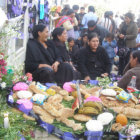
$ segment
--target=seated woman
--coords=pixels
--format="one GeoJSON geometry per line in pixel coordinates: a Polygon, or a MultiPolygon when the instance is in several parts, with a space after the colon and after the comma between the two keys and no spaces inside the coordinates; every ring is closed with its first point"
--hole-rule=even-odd
{"type": "Polygon", "coordinates": [[[124,74],[121,80],[119,81],[118,82],[118,86],[124,89],[125,91],[127,88],[127,87],[131,80],[132,76],[136,76],[136,88],[140,90],[140,50],[137,50],[131,53],[129,62],[125,68],[124,70],[124,74]]]}
{"type": "Polygon", "coordinates": [[[78,70],[81,72],[82,76],[86,81],[92,79],[96,79],[96,77],[103,76],[108,76],[110,72],[111,63],[108,55],[103,47],[99,46],[99,38],[97,34],[95,33],[93,33],[88,36],[88,44],[89,46],[85,48],[82,48],[79,53],[78,60],[78,70]]]}
{"type": "Polygon", "coordinates": [[[87,47],[88,45],[88,33],[86,32],[83,34],[82,34],[81,38],[80,38],[76,40],[76,46],[77,44],[79,48],[87,47]]]}
{"type": "Polygon", "coordinates": [[[73,79],[75,79],[75,80],[80,78],[80,76],[79,72],[77,72],[71,61],[71,59],[69,55],[68,50],[67,50],[65,42],[67,41],[67,33],[65,29],[61,27],[57,28],[55,28],[52,33],[53,41],[53,42],[56,47],[58,51],[58,53],[61,57],[63,62],[69,64],[69,65],[73,70],[73,79]]]}
{"type": "Polygon", "coordinates": [[[79,50],[79,48],[76,44],[75,46],[75,42],[74,38],[70,37],[69,39],[68,37],[68,47],[69,51],[68,52],[71,60],[74,65],[78,64],[76,63],[77,61],[77,54],[79,50]]]}
{"type": "Polygon", "coordinates": [[[29,39],[29,40],[27,44],[26,58],[25,63],[25,70],[26,74],[28,72],[32,73],[33,77],[33,80],[38,81],[44,83],[48,82],[52,82],[56,81],[58,83],[63,84],[64,82],[73,80],[71,75],[73,75],[72,71],[68,65],[64,63],[62,63],[62,59],[61,58],[58,54],[56,49],[48,40],[47,42],[48,34],[48,29],[45,25],[41,24],[37,25],[36,25],[33,30],[33,39],[29,39]]]}
{"type": "Polygon", "coordinates": [[[52,33],[53,41],[52,41],[56,47],[60,56],[61,56],[63,62],[70,62],[70,58],[68,52],[68,50],[67,50],[65,42],[67,41],[67,33],[65,29],[61,27],[57,28],[55,28],[52,33]]]}

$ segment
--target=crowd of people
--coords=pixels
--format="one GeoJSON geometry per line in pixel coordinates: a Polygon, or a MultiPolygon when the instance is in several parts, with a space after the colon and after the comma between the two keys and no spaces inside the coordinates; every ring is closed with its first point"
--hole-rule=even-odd
{"type": "MultiPolygon", "coordinates": [[[[62,84],[65,82],[80,79],[88,81],[88,80],[95,79],[100,76],[104,77],[110,75],[112,68],[114,64],[118,67],[118,75],[124,75],[119,83],[120,87],[125,87],[124,83],[129,83],[133,75],[137,76],[137,82],[140,81],[140,74],[136,74],[140,68],[140,50],[138,50],[140,46],[140,24],[138,19],[138,23],[134,22],[134,14],[128,12],[121,18],[116,15],[116,18],[113,18],[113,11],[106,11],[103,18],[101,20],[96,14],[96,12],[93,6],[88,6],[88,13],[85,13],[85,8],[83,7],[80,8],[80,13],[78,13],[79,7],[78,5],[74,5],[71,10],[69,5],[65,5],[60,14],[58,13],[57,23],[55,23],[55,28],[49,36],[48,26],[41,24],[35,25],[33,31],[33,39],[29,39],[27,46],[25,65],[25,71],[32,73],[35,81],[39,81],[43,83],[50,82],[56,82],[62,84]],[[114,62],[114,58],[117,56],[119,57],[119,62],[114,62]],[[127,82],[122,81],[127,78],[127,82]],[[52,39],[47,40],[48,37],[52,39]],[[127,66],[127,72],[125,71],[127,66]]],[[[138,83],[136,88],[140,89],[140,85],[138,83]]]]}

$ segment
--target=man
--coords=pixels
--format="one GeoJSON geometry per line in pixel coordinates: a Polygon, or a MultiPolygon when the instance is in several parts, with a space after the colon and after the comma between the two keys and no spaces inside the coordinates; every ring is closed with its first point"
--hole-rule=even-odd
{"type": "Polygon", "coordinates": [[[99,39],[101,45],[103,40],[109,32],[107,29],[99,25],[97,25],[97,24],[94,20],[90,20],[88,23],[88,32],[87,30],[88,34],[95,33],[99,36],[99,39]]]}
{"type": "MultiPolygon", "coordinates": [[[[76,19],[77,19],[79,25],[79,13],[78,15],[79,6],[77,5],[73,5],[73,8],[72,8],[75,14],[76,19]]],[[[79,29],[78,25],[76,26],[74,26],[75,39],[78,39],[79,37],[79,29]]]]}
{"type": "Polygon", "coordinates": [[[85,27],[83,27],[85,31],[87,31],[85,30],[89,27],[87,25],[90,20],[95,20],[93,21],[97,22],[98,18],[96,14],[95,15],[95,10],[93,6],[89,6],[88,9],[88,13],[84,15],[83,19],[82,20],[82,25],[85,27]]]}
{"type": "Polygon", "coordinates": [[[80,8],[79,19],[79,25],[80,31],[81,31],[83,27],[82,22],[82,20],[84,16],[86,13],[85,12],[85,8],[83,7],[80,8]]]}
{"type": "Polygon", "coordinates": [[[118,80],[118,86],[126,90],[129,83],[130,83],[132,76],[136,76],[136,88],[140,90],[140,50],[137,50],[131,53],[133,54],[130,55],[130,59],[128,64],[125,68],[123,77],[122,78],[119,82],[118,80]]]}

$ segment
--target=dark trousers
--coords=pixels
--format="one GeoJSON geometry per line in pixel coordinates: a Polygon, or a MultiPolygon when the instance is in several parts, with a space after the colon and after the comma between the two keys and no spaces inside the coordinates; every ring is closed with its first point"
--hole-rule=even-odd
{"type": "Polygon", "coordinates": [[[36,81],[43,83],[50,82],[54,82],[54,73],[53,69],[52,69],[48,67],[41,67],[43,68],[38,68],[37,70],[32,73],[33,77],[33,80],[36,81]]]}
{"type": "Polygon", "coordinates": [[[74,80],[80,79],[80,74],[76,71],[74,71],[71,65],[67,63],[61,63],[58,68],[58,71],[55,73],[53,70],[53,69],[46,67],[45,67],[38,69],[32,73],[33,75],[33,79],[34,81],[38,81],[42,83],[53,82],[55,82],[59,84],[65,84],[63,83],[68,82],[74,80]]]}

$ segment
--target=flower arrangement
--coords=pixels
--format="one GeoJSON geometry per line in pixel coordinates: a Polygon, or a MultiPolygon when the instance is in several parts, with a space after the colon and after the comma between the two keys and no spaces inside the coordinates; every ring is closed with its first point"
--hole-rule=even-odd
{"type": "MultiPolygon", "coordinates": [[[[9,93],[9,88],[11,88],[13,84],[20,81],[24,81],[28,82],[32,81],[32,74],[28,73],[25,76],[23,70],[24,65],[16,66],[18,65],[13,66],[9,66],[10,63],[8,63],[8,49],[12,47],[10,41],[11,40],[20,36],[19,30],[21,27],[23,17],[18,17],[10,20],[6,20],[6,18],[2,18],[4,21],[0,22],[0,139],[11,140],[23,139],[21,137],[22,134],[27,139],[32,139],[31,136],[33,130],[38,129],[38,127],[36,124],[36,122],[26,120],[20,112],[17,112],[10,108],[9,107],[6,102],[6,100],[7,90],[9,93]],[[10,126],[8,128],[4,127],[5,118],[4,115],[8,113],[9,115],[9,122],[10,126]]],[[[0,16],[2,17],[1,13],[2,14],[4,14],[4,12],[2,13],[0,8],[0,16]]],[[[41,128],[40,128],[41,130],[43,129],[41,128]]]]}
{"type": "Polygon", "coordinates": [[[61,7],[59,6],[53,6],[50,10],[50,14],[54,15],[56,12],[59,13],[61,12],[61,7]]]}
{"type": "Polygon", "coordinates": [[[13,74],[12,83],[15,84],[17,82],[22,81],[26,82],[27,80],[28,82],[32,81],[32,74],[31,73],[27,73],[26,75],[23,74],[24,72],[23,73],[24,65],[22,64],[18,66],[18,69],[16,66],[12,68],[14,72],[13,74]]]}
{"type": "MultiPolygon", "coordinates": [[[[20,37],[21,33],[19,33],[21,26],[23,22],[23,16],[20,16],[13,19],[8,20],[5,13],[0,8],[0,16],[2,16],[4,21],[0,25],[0,90],[3,90],[7,88],[8,87],[12,86],[12,84],[18,80],[22,79],[24,80],[28,79],[26,77],[22,77],[23,73],[24,72],[19,72],[19,69],[16,70],[15,67],[10,67],[8,64],[9,60],[8,62],[9,56],[8,51],[10,47],[10,41],[14,38],[20,37]],[[19,78],[14,78],[17,77],[19,78]]],[[[23,71],[23,66],[22,69],[23,71]]]]}
{"type": "Polygon", "coordinates": [[[3,81],[4,76],[7,75],[7,71],[6,66],[7,64],[4,58],[5,58],[3,53],[0,53],[0,88],[3,89],[6,87],[6,83],[4,82],[3,81]]]}
{"type": "Polygon", "coordinates": [[[58,7],[54,6],[50,9],[50,12],[55,12],[57,8],[58,7]]]}

